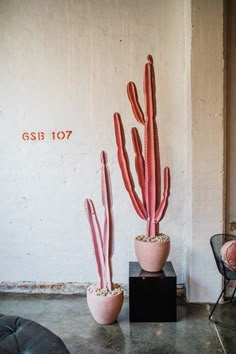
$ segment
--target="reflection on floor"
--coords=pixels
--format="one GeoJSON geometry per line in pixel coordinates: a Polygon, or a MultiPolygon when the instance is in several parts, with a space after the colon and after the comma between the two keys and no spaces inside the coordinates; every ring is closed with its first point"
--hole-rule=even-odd
{"type": "MultiPolygon", "coordinates": [[[[208,321],[210,306],[206,304],[188,304],[178,298],[177,317],[177,322],[167,323],[129,323],[129,311],[128,298],[126,298],[117,322],[113,325],[103,326],[96,324],[89,312],[85,297],[77,295],[41,295],[9,294],[1,293],[0,298],[0,313],[11,315],[16,315],[37,321],[61,337],[72,354],[113,354],[117,353],[132,354],[178,354],[182,353],[191,354],[210,354],[223,353],[232,354],[236,353],[236,332],[228,330],[222,327],[216,326],[208,321]]],[[[220,304],[215,316],[236,324],[236,301],[232,304],[220,304]]]]}

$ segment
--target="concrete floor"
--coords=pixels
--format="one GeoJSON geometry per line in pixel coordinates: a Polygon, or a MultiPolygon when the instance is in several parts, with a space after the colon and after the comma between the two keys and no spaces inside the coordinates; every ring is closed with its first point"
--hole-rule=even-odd
{"type": "MultiPolygon", "coordinates": [[[[48,328],[60,337],[65,343],[71,354],[109,354],[118,353],[131,354],[179,354],[183,353],[190,354],[214,354],[219,353],[236,354],[236,332],[214,325],[208,321],[210,306],[206,304],[186,304],[178,298],[177,317],[177,322],[167,323],[129,323],[129,314],[128,298],[125,298],[124,304],[117,323],[107,326],[98,325],[92,318],[88,309],[85,297],[77,295],[39,295],[11,294],[1,293],[0,298],[0,314],[15,315],[33,320],[48,328]]],[[[232,304],[221,304],[215,317],[219,318],[223,315],[229,322],[235,323],[236,315],[236,301],[232,304]]]]}

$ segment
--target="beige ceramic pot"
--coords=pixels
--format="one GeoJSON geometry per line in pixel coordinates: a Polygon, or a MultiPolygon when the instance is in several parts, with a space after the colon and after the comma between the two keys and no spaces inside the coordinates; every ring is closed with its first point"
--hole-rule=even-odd
{"type": "Polygon", "coordinates": [[[143,270],[150,272],[156,272],[161,271],[166,262],[167,259],[170,251],[170,241],[169,236],[167,241],[163,242],[145,242],[141,240],[137,239],[137,237],[136,236],[134,243],[135,250],[136,256],[140,265],[143,270]]]}
{"type": "Polygon", "coordinates": [[[92,315],[96,322],[100,324],[105,325],[111,324],[115,322],[119,314],[122,307],[123,301],[124,296],[123,291],[117,294],[113,295],[114,294],[109,294],[105,296],[103,295],[98,295],[90,289],[94,286],[92,284],[87,290],[87,300],[88,306],[92,315]]]}

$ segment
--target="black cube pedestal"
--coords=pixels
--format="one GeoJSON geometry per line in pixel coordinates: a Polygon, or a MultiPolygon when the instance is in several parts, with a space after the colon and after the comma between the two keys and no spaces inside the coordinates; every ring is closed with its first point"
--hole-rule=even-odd
{"type": "Polygon", "coordinates": [[[172,322],[176,321],[176,275],[171,262],[167,262],[163,268],[162,271],[153,273],[147,272],[142,270],[138,262],[129,262],[129,302],[130,322],[172,322]]]}

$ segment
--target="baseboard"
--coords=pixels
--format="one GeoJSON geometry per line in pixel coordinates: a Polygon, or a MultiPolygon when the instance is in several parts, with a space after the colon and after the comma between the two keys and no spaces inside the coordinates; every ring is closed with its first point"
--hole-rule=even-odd
{"type": "Polygon", "coordinates": [[[0,292],[17,293],[40,294],[79,294],[84,295],[86,294],[86,290],[90,283],[79,283],[75,282],[57,283],[38,282],[28,281],[21,281],[19,282],[0,282],[0,292]]]}
{"type": "MultiPolygon", "coordinates": [[[[86,295],[86,288],[92,283],[79,283],[75,282],[55,283],[36,282],[30,281],[22,281],[18,282],[0,282],[0,293],[14,293],[37,294],[59,294],[70,295],[75,294],[82,295],[86,295]]],[[[178,284],[176,291],[177,296],[185,296],[185,289],[183,284],[178,284]]],[[[128,287],[121,284],[124,288],[124,295],[128,297],[128,287]]]]}

